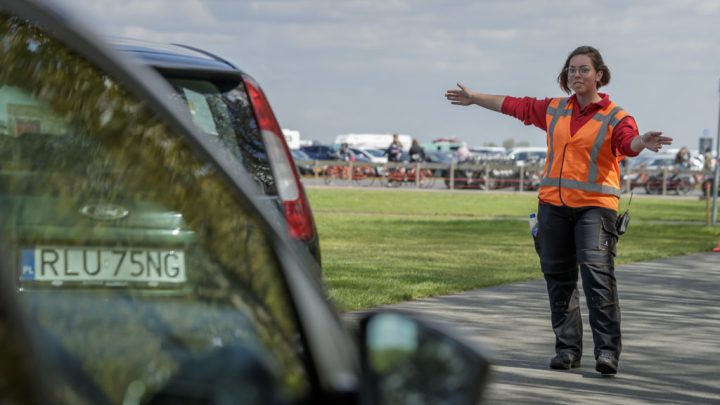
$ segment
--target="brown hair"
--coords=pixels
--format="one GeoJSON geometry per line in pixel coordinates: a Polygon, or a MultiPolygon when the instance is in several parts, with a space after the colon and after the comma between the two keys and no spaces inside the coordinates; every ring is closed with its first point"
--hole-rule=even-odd
{"type": "Polygon", "coordinates": [[[609,68],[605,65],[602,57],[599,51],[593,47],[589,46],[580,46],[569,54],[561,71],[557,78],[557,82],[559,83],[560,87],[565,93],[570,94],[571,90],[568,86],[568,68],[570,60],[575,56],[580,55],[585,55],[589,57],[595,70],[603,72],[602,77],[597,83],[597,88],[607,85],[610,81],[611,76],[609,68]]]}

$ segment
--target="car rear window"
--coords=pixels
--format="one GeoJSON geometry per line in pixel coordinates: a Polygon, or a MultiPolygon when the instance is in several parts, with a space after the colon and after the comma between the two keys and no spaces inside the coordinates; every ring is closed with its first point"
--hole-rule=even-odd
{"type": "Polygon", "coordinates": [[[166,77],[177,92],[177,96],[183,101],[188,110],[193,121],[199,129],[217,140],[232,153],[234,157],[240,160],[266,195],[278,195],[270,160],[260,131],[254,116],[243,82],[230,80],[212,81],[204,79],[196,79],[173,77],[166,77]]]}

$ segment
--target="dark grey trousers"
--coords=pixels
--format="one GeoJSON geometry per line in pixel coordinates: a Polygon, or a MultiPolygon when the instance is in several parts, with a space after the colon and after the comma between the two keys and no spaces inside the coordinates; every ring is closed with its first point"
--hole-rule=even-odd
{"type": "Polygon", "coordinates": [[[620,311],[614,268],[614,260],[618,236],[615,226],[617,214],[614,210],[597,207],[585,207],[575,208],[554,206],[540,203],[538,210],[538,233],[536,245],[540,258],[542,271],[546,280],[550,303],[552,327],[556,337],[556,352],[569,351],[581,357],[582,353],[582,324],[577,285],[579,268],[589,313],[589,321],[593,335],[595,359],[601,352],[610,353],[619,359],[621,348],[620,311]]]}

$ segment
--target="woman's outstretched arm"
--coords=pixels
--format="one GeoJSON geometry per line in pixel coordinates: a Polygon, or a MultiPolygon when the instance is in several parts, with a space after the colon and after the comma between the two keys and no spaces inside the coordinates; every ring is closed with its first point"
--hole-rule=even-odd
{"type": "Polygon", "coordinates": [[[502,104],[505,98],[505,95],[495,95],[480,93],[472,91],[463,85],[459,83],[456,85],[460,88],[447,90],[445,96],[452,104],[466,106],[474,104],[500,113],[502,104]]]}

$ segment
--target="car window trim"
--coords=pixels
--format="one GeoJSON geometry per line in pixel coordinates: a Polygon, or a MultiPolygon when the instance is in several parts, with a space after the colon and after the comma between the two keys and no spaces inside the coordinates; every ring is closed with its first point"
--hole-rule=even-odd
{"type": "Polygon", "coordinates": [[[195,68],[180,67],[159,63],[150,65],[155,70],[164,77],[176,79],[200,79],[212,81],[222,81],[242,83],[243,75],[243,71],[231,71],[219,69],[200,67],[195,68]]]}

